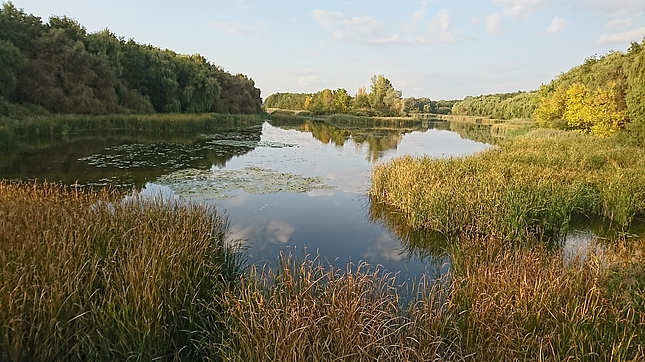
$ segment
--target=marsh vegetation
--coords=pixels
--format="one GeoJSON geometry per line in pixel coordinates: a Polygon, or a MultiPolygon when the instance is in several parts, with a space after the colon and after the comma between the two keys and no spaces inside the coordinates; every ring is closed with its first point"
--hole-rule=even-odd
{"type": "Polygon", "coordinates": [[[362,86],[353,97],[343,88],[312,93],[276,93],[263,102],[253,80],[243,74],[231,75],[199,54],[184,55],[119,37],[107,30],[91,33],[73,19],[52,16],[47,23],[6,2],[0,13],[0,361],[127,361],[406,360],[645,361],[645,239],[641,233],[645,207],[645,85],[645,43],[633,43],[629,50],[591,58],[536,91],[483,95],[458,101],[404,97],[385,76],[374,75],[369,91],[362,86]],[[571,233],[583,229],[582,248],[573,248],[571,233]],[[606,232],[596,232],[592,224],[599,221],[606,232]]]}

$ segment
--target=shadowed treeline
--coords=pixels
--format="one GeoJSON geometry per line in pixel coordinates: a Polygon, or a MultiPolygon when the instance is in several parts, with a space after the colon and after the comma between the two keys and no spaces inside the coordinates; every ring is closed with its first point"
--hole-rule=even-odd
{"type": "Polygon", "coordinates": [[[65,17],[52,16],[46,24],[38,17],[27,13],[8,2],[0,7],[0,115],[22,118],[26,115],[54,113],[92,114],[173,112],[190,113],[216,112],[221,113],[260,113],[261,107],[260,89],[256,88],[253,80],[242,74],[232,75],[216,65],[210,63],[201,55],[183,55],[149,45],[142,45],[114,34],[107,30],[89,34],[84,27],[75,20],[65,17]]]}

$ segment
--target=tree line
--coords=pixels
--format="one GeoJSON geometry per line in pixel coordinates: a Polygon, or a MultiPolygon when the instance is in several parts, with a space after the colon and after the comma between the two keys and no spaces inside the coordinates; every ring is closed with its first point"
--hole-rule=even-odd
{"type": "Polygon", "coordinates": [[[522,118],[532,118],[534,113],[538,106],[538,96],[537,92],[526,92],[518,91],[518,92],[483,95],[472,97],[467,97],[463,100],[455,103],[450,113],[457,115],[474,116],[480,116],[506,120],[522,118]]]}
{"type": "Polygon", "coordinates": [[[305,110],[317,114],[330,114],[335,113],[368,116],[397,116],[403,114],[404,104],[401,98],[401,91],[395,89],[390,80],[381,75],[376,75],[371,78],[371,91],[366,93],[366,87],[361,87],[353,98],[343,87],[336,90],[325,89],[315,93],[276,93],[267,97],[264,103],[264,108],[275,108],[293,110],[305,110]]]}
{"type": "Polygon", "coordinates": [[[0,112],[7,113],[16,105],[38,111],[85,114],[177,112],[188,113],[214,112],[221,113],[261,113],[260,89],[256,88],[253,80],[242,74],[233,75],[199,55],[184,55],[149,45],[144,45],[117,36],[108,30],[90,33],[78,22],[65,16],[52,16],[47,23],[32,14],[28,14],[8,1],[0,9],[0,112]]]}
{"type": "Polygon", "coordinates": [[[626,128],[631,136],[639,138],[641,143],[645,144],[645,39],[640,43],[632,42],[627,52],[613,51],[601,56],[595,55],[586,59],[584,63],[560,75],[535,91],[484,95],[476,97],[468,97],[453,106],[452,113],[461,115],[482,116],[501,119],[534,118],[540,127],[573,130],[592,134],[602,137],[609,137],[626,128]]]}
{"type": "Polygon", "coordinates": [[[275,93],[267,97],[264,103],[266,109],[274,108],[299,111],[308,111],[314,114],[348,114],[360,116],[403,116],[418,113],[435,113],[448,114],[456,101],[433,101],[428,98],[402,98],[402,92],[394,88],[390,80],[382,75],[374,75],[371,79],[370,91],[368,93],[365,87],[360,87],[355,95],[351,96],[344,87],[336,90],[325,89],[315,93],[275,93]]]}
{"type": "Polygon", "coordinates": [[[634,135],[645,135],[645,39],[640,43],[632,42],[627,52],[613,51],[605,55],[588,57],[584,63],[562,74],[539,89],[540,103],[535,113],[538,124],[542,127],[572,129],[590,133],[603,137],[610,136],[626,128],[630,129],[634,135]]]}

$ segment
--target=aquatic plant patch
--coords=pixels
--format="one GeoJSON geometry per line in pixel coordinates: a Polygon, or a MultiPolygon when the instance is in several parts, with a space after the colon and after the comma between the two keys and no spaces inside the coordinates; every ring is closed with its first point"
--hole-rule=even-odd
{"type": "Polygon", "coordinates": [[[268,194],[281,192],[304,193],[319,189],[331,189],[335,187],[326,184],[321,177],[310,177],[258,167],[248,167],[241,169],[218,169],[214,168],[209,170],[191,169],[180,170],[157,178],[156,183],[170,187],[174,193],[181,196],[214,199],[228,198],[231,192],[240,189],[249,194],[268,194]]]}

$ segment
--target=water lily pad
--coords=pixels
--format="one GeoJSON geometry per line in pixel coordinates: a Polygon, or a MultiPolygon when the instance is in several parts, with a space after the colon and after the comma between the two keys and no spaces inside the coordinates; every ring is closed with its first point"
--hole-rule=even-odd
{"type": "Polygon", "coordinates": [[[331,189],[335,187],[326,184],[321,177],[310,177],[268,169],[256,167],[247,167],[243,169],[219,169],[201,170],[192,168],[181,170],[164,175],[157,179],[156,183],[170,187],[177,195],[194,197],[219,199],[230,197],[230,192],[240,189],[249,194],[268,194],[281,192],[304,193],[318,189],[331,189]]]}

